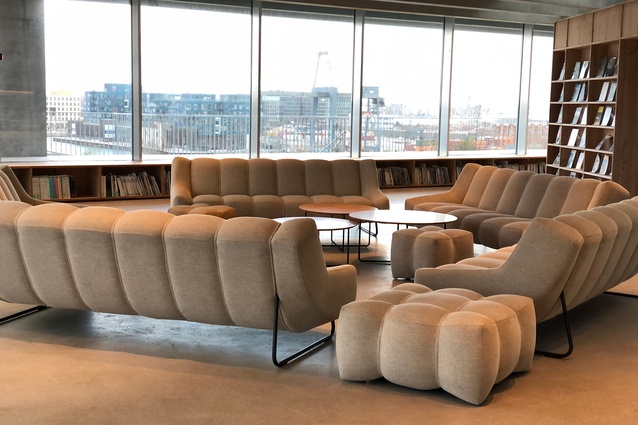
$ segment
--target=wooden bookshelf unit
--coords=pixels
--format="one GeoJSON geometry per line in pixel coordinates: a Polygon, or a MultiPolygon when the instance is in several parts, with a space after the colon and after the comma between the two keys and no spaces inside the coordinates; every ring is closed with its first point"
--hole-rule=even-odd
{"type": "Polygon", "coordinates": [[[39,163],[13,163],[9,165],[14,172],[27,192],[33,196],[38,193],[33,183],[38,177],[47,176],[55,178],[62,176],[68,176],[73,183],[74,197],[58,197],[52,196],[43,199],[54,199],[60,201],[91,201],[105,199],[165,198],[169,196],[170,182],[170,162],[141,162],[124,161],[120,162],[97,162],[81,164],[73,164],[53,162],[39,163]],[[153,178],[159,189],[159,195],[131,195],[113,196],[111,191],[105,191],[104,181],[103,177],[115,177],[130,176],[133,172],[137,176],[146,175],[153,178]]]}
{"type": "Polygon", "coordinates": [[[632,1],[556,22],[555,29],[552,73],[549,136],[547,154],[547,173],[617,181],[634,195],[638,194],[638,151],[634,148],[638,126],[638,108],[638,1],[632,1]]]}

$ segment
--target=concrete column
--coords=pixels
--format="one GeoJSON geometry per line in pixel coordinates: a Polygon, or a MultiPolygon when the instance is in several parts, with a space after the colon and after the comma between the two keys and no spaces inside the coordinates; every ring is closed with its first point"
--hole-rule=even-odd
{"type": "Polygon", "coordinates": [[[1,0],[0,5],[0,51],[3,55],[3,59],[0,63],[0,160],[10,157],[23,157],[46,156],[46,91],[45,82],[44,7],[43,0],[1,0]]]}

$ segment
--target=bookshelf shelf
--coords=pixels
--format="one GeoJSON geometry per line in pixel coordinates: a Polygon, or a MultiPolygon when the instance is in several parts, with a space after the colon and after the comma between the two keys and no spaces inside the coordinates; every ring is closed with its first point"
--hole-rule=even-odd
{"type": "Polygon", "coordinates": [[[638,131],[637,113],[638,83],[635,77],[635,70],[638,65],[638,26],[635,17],[638,12],[638,1],[632,1],[556,22],[554,44],[550,109],[549,142],[547,153],[547,172],[552,174],[617,181],[634,195],[638,193],[638,151],[633,147],[635,135],[638,131]]]}

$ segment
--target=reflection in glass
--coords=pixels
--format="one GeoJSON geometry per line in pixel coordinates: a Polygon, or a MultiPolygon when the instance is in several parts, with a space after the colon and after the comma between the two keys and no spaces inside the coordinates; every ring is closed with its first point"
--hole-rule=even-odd
{"type": "Polygon", "coordinates": [[[350,130],[351,123],[353,43],[353,19],[351,15],[340,15],[264,10],[262,18],[261,67],[261,123],[260,140],[261,156],[304,153],[321,154],[349,154],[351,137],[350,130]]]}
{"type": "Polygon", "coordinates": [[[461,25],[456,25],[454,35],[449,142],[449,152],[457,154],[477,153],[488,150],[495,150],[514,153],[516,140],[521,61],[522,33],[520,29],[502,29],[480,28],[461,25]]]}
{"type": "Polygon", "coordinates": [[[364,154],[375,152],[408,152],[415,151],[436,153],[439,139],[439,116],[443,31],[442,23],[398,21],[370,18],[366,18],[364,32],[365,36],[363,66],[362,131],[362,150],[364,154]]]}
{"type": "Polygon", "coordinates": [[[160,155],[190,154],[247,155],[249,148],[250,116],[250,92],[251,24],[249,8],[162,2],[160,6],[154,6],[155,2],[149,2],[149,6],[143,5],[141,14],[142,42],[142,141],[144,158],[160,155]]]}

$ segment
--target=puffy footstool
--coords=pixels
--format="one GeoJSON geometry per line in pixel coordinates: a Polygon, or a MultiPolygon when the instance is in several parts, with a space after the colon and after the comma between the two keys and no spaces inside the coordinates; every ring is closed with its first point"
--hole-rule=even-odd
{"type": "Polygon", "coordinates": [[[192,205],[182,205],[170,207],[167,211],[173,215],[194,214],[202,214],[215,216],[227,219],[236,217],[236,211],[234,207],[220,205],[212,206],[205,204],[194,204],[192,205]]]}
{"type": "Polygon", "coordinates": [[[485,401],[493,386],[512,373],[530,370],[533,357],[536,337],[536,324],[534,307],[531,298],[515,295],[499,295],[487,297],[466,289],[444,289],[433,291],[423,285],[406,283],[376,295],[369,300],[352,302],[342,307],[339,317],[336,350],[340,377],[345,380],[366,381],[383,377],[393,383],[411,388],[424,390],[440,388],[469,403],[477,405],[485,401]]]}
{"type": "Polygon", "coordinates": [[[391,268],[393,278],[413,279],[416,269],[424,267],[435,267],[445,264],[455,263],[461,260],[474,256],[474,246],[472,232],[460,229],[443,229],[437,226],[424,226],[426,227],[402,229],[393,232],[391,247],[391,268]]]}

